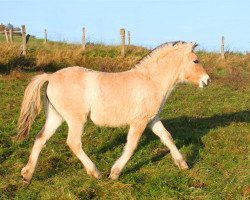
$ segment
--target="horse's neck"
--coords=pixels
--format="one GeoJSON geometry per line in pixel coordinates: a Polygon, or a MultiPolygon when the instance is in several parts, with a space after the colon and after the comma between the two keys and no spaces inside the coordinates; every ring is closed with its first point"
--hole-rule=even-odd
{"type": "Polygon", "coordinates": [[[174,87],[178,81],[179,73],[180,75],[180,70],[181,60],[176,59],[176,63],[171,60],[169,60],[173,58],[168,58],[167,57],[160,59],[155,63],[145,64],[146,65],[140,67],[140,70],[145,73],[154,84],[157,88],[157,92],[160,98],[163,100],[169,95],[174,87]]]}

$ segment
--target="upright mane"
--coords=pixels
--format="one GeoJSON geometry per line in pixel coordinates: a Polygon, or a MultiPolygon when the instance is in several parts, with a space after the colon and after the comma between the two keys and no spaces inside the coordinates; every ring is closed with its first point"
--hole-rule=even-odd
{"type": "Polygon", "coordinates": [[[165,55],[172,51],[177,49],[179,48],[183,48],[190,49],[190,52],[194,50],[193,49],[198,45],[195,43],[190,43],[183,41],[175,41],[173,42],[167,42],[162,44],[158,46],[152,50],[146,55],[139,60],[135,66],[136,67],[141,66],[139,65],[144,64],[150,61],[156,60],[162,57],[163,53],[165,55]]]}

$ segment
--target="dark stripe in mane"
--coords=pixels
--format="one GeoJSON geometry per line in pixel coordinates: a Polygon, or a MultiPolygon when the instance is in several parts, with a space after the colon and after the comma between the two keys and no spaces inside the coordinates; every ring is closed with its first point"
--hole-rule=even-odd
{"type": "Polygon", "coordinates": [[[140,59],[136,64],[136,65],[140,64],[143,59],[144,61],[144,58],[149,57],[151,56],[154,51],[165,46],[171,45],[174,46],[177,44],[185,44],[188,42],[182,41],[175,41],[171,42],[167,42],[160,45],[151,50],[151,51],[140,59]]]}

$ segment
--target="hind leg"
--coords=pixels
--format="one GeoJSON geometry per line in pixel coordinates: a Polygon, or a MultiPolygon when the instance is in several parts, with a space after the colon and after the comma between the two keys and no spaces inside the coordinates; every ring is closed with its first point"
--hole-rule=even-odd
{"type": "Polygon", "coordinates": [[[101,174],[100,173],[93,162],[90,159],[83,150],[82,147],[81,137],[82,133],[83,125],[86,120],[87,119],[81,120],[74,119],[66,122],[68,122],[69,129],[67,141],[67,145],[69,146],[72,151],[82,163],[86,170],[88,175],[89,175],[96,178],[101,178],[101,174]]]}
{"type": "Polygon", "coordinates": [[[35,169],[39,155],[42,149],[46,142],[54,133],[58,127],[62,124],[63,120],[61,116],[53,109],[51,105],[49,105],[47,114],[47,118],[44,126],[38,134],[37,136],[30,155],[28,162],[25,167],[21,170],[21,174],[23,177],[24,184],[25,183],[29,183],[35,170],[35,169]]]}

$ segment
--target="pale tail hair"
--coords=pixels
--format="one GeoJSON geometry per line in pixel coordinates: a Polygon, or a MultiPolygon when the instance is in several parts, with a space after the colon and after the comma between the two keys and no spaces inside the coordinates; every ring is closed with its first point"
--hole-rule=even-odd
{"type": "Polygon", "coordinates": [[[18,132],[15,138],[15,140],[23,140],[28,134],[32,123],[41,110],[42,105],[41,102],[41,89],[44,84],[44,83],[48,81],[50,75],[45,73],[40,75],[35,76],[31,82],[30,82],[26,88],[22,104],[19,118],[18,123],[18,132]]]}

